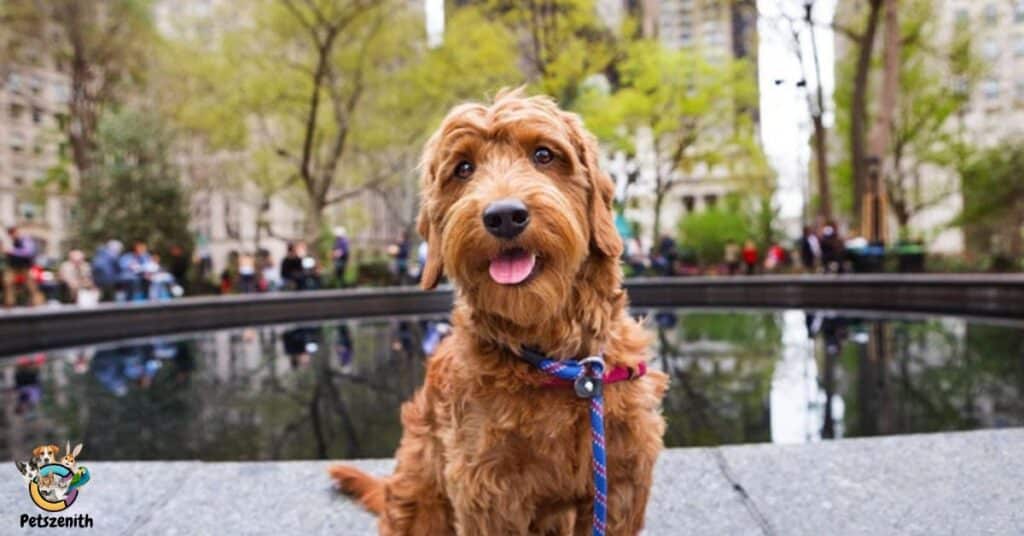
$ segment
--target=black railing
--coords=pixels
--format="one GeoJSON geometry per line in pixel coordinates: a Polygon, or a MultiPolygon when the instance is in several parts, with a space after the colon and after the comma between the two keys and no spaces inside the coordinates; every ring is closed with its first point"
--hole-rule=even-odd
{"type": "MultiPolygon", "coordinates": [[[[376,288],[189,298],[167,302],[132,304],[104,304],[87,310],[73,307],[18,309],[0,315],[0,356],[123,339],[250,326],[350,318],[434,314],[447,312],[453,300],[450,288],[426,292],[411,288],[376,288]]],[[[790,276],[662,278],[628,280],[627,286],[633,308],[786,308],[844,310],[955,315],[1005,321],[1024,321],[1024,275],[900,275],[881,274],[846,276],[796,275],[790,276]]]]}

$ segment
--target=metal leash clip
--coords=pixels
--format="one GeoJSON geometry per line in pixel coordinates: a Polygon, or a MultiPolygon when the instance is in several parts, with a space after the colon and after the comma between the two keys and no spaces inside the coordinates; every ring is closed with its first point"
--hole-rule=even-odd
{"type": "Polygon", "coordinates": [[[591,356],[580,361],[581,370],[580,374],[574,382],[574,389],[577,396],[581,398],[588,399],[602,395],[603,385],[603,373],[605,366],[604,360],[599,356],[591,356]]]}

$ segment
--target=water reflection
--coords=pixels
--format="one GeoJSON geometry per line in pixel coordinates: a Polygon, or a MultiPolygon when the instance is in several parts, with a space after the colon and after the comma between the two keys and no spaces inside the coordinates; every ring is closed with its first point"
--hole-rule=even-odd
{"type": "MultiPolygon", "coordinates": [[[[400,435],[398,407],[422,381],[424,362],[451,328],[442,317],[417,319],[365,320],[338,323],[221,331],[184,338],[157,339],[27,356],[0,362],[3,396],[0,417],[0,453],[9,458],[41,443],[74,439],[88,444],[92,459],[197,459],[224,460],[374,457],[391,455],[400,435]]],[[[667,372],[673,380],[665,401],[668,446],[761,442],[795,443],[842,437],[1012,426],[1024,423],[1024,333],[1018,329],[972,324],[959,319],[881,320],[799,311],[741,312],[643,311],[654,334],[654,366],[667,372]]]]}

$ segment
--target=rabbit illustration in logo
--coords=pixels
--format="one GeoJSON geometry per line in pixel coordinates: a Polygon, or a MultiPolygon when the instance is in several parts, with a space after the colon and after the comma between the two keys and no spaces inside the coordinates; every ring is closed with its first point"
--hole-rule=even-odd
{"type": "Polygon", "coordinates": [[[16,466],[27,484],[32,482],[37,477],[39,473],[38,467],[35,462],[30,460],[31,461],[15,462],[16,466]]]}
{"type": "Polygon", "coordinates": [[[68,441],[66,454],[63,458],[61,463],[70,470],[73,476],[77,471],[76,457],[80,454],[83,448],[83,444],[77,444],[72,451],[70,441],[68,441]]]}

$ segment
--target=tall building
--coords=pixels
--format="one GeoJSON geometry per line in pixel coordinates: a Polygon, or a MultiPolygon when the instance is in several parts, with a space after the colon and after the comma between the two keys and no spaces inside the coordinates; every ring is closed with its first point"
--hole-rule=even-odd
{"type": "Polygon", "coordinates": [[[54,259],[61,255],[69,232],[68,226],[73,205],[69,196],[60,192],[56,186],[43,184],[48,172],[60,162],[61,151],[66,151],[63,134],[64,126],[68,118],[69,84],[65,66],[57,64],[51,55],[34,49],[18,47],[17,55],[0,59],[0,224],[4,227],[16,226],[36,240],[41,252],[54,259]]]}

